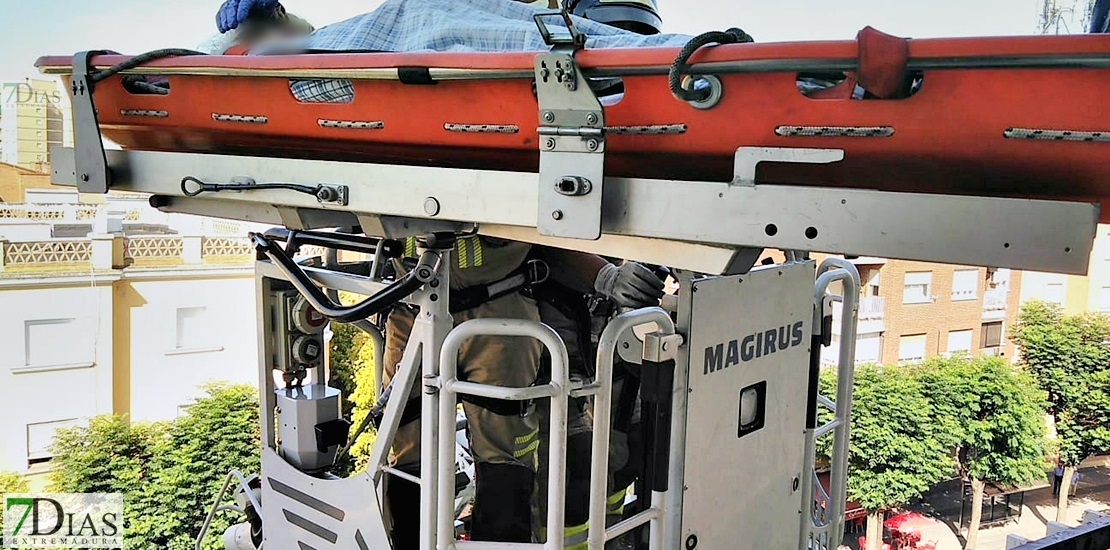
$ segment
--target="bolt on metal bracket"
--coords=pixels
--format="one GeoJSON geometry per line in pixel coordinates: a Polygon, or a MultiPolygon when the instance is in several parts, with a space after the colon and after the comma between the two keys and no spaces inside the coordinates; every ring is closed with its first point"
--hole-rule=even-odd
{"type": "Polygon", "coordinates": [[[573,57],[585,45],[586,37],[577,30],[566,11],[536,14],[535,21],[552,52],[537,55],[535,67],[536,88],[539,105],[539,145],[540,151],[538,216],[537,228],[540,235],[593,240],[601,237],[601,205],[604,175],[605,127],[604,110],[573,57]],[[568,33],[557,36],[543,19],[559,16],[568,33]]]}

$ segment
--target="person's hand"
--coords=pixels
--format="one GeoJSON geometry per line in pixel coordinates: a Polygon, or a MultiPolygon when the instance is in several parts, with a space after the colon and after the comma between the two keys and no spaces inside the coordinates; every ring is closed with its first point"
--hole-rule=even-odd
{"type": "Polygon", "coordinates": [[[277,11],[279,4],[279,0],[226,0],[219,9],[217,15],[217,27],[221,34],[236,28],[242,23],[253,16],[262,15],[268,15],[277,11]]]}
{"type": "Polygon", "coordinates": [[[600,269],[594,283],[594,288],[600,293],[614,300],[617,305],[621,307],[635,308],[657,306],[664,293],[664,281],[660,280],[651,270],[644,266],[634,262],[627,262],[619,267],[608,263],[600,269]]]}

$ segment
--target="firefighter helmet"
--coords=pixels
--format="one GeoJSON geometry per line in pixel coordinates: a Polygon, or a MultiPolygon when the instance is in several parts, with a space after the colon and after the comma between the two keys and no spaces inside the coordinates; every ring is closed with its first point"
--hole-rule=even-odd
{"type": "Polygon", "coordinates": [[[567,10],[574,15],[633,32],[647,35],[658,34],[662,32],[662,23],[655,0],[566,0],[567,10]]]}

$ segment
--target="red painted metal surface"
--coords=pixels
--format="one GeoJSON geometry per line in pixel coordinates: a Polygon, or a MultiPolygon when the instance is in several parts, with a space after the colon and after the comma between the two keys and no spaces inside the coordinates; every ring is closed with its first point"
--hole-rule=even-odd
{"type": "MultiPolygon", "coordinates": [[[[964,68],[924,70],[921,91],[906,99],[880,100],[811,99],[798,92],[795,72],[721,74],[724,96],[717,107],[702,111],[672,97],[663,74],[624,77],[625,99],[605,109],[606,126],[686,125],[682,135],[610,135],[607,139],[607,175],[649,178],[724,181],[731,178],[733,153],[740,146],[839,148],[845,150],[844,162],[823,166],[777,165],[760,168],[759,182],[868,188],[898,191],[1081,200],[1110,199],[1110,143],[1008,139],[1003,134],[1009,128],[1110,133],[1110,68],[964,68]],[[779,126],[893,127],[892,137],[788,137],[775,134],[779,126]]],[[[166,96],[129,94],[116,76],[98,85],[95,96],[104,135],[127,149],[224,153],[534,171],[538,161],[538,107],[530,80],[441,81],[433,85],[407,85],[395,81],[354,80],[355,101],[345,104],[303,104],[292,97],[286,77],[169,75],[172,92],[166,96]],[[446,131],[445,124],[517,125],[518,133],[463,133],[446,131]],[[321,127],[319,120],[383,122],[380,130],[321,127]],[[220,121],[213,114],[265,116],[266,124],[220,121]],[[128,110],[167,110],[165,119],[122,116],[128,110]]],[[[444,54],[339,54],[283,56],[207,56],[164,59],[149,65],[163,68],[204,67],[213,69],[320,70],[408,67],[532,70],[535,53],[444,54]]],[[[1065,56],[1076,59],[1110,55],[1110,35],[910,40],[910,66],[961,58],[999,61],[1016,57],[1065,56]]],[[[693,56],[693,64],[767,60],[854,61],[859,51],[855,41],[728,45],[706,49],[693,56]]],[[[678,51],[673,49],[585,50],[577,58],[586,71],[668,66],[678,51]]],[[[70,57],[40,58],[39,67],[70,66],[70,57]]],[[[96,65],[112,65],[126,57],[102,56],[96,65]]]]}

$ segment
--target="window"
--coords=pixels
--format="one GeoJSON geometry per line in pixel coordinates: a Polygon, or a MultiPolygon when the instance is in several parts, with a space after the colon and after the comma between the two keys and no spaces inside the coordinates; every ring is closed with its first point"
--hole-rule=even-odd
{"type": "Polygon", "coordinates": [[[28,424],[26,428],[27,446],[27,458],[30,463],[46,460],[53,457],[50,451],[57,429],[71,428],[77,424],[76,418],[56,421],[50,422],[28,424]]]}
{"type": "Polygon", "coordinates": [[[948,334],[948,341],[947,352],[951,354],[971,352],[972,347],[973,329],[965,329],[967,330],[951,331],[948,334]]]}
{"type": "Polygon", "coordinates": [[[867,283],[866,291],[865,296],[879,296],[880,286],[880,272],[876,271],[874,275],[867,283]]]}
{"type": "Polygon", "coordinates": [[[919,334],[917,335],[905,335],[901,336],[899,344],[899,361],[906,362],[920,361],[925,358],[926,342],[926,334],[919,334]]]}
{"type": "Polygon", "coordinates": [[[1063,282],[1054,282],[1052,283],[1047,283],[1044,292],[1043,301],[1063,306],[1065,299],[1065,290],[1063,282]]]}
{"type": "Polygon", "coordinates": [[[904,291],[904,303],[909,304],[931,302],[931,284],[932,272],[908,272],[905,274],[904,291]]]}
{"type": "Polygon", "coordinates": [[[25,357],[24,366],[28,368],[90,366],[95,362],[95,333],[89,323],[82,322],[77,319],[30,320],[25,321],[25,357]]]}
{"type": "Polygon", "coordinates": [[[979,283],[979,269],[972,269],[970,270],[958,270],[954,272],[952,294],[951,298],[953,301],[976,300],[977,294],[979,283]]]}
{"type": "Polygon", "coordinates": [[[1001,346],[1003,322],[999,321],[1000,322],[984,323],[981,327],[981,349],[996,348],[1001,346]]]}
{"type": "Polygon", "coordinates": [[[213,347],[213,336],[205,307],[190,307],[177,309],[176,350],[193,350],[209,348],[213,347]]]}
{"type": "Polygon", "coordinates": [[[858,337],[856,344],[856,355],[855,359],[857,364],[876,363],[881,362],[882,342],[882,336],[878,333],[871,333],[873,334],[862,335],[858,337]]]}
{"type": "Polygon", "coordinates": [[[1110,313],[1110,286],[1104,286],[1100,288],[1099,294],[1098,311],[1105,313],[1110,313]]]}

